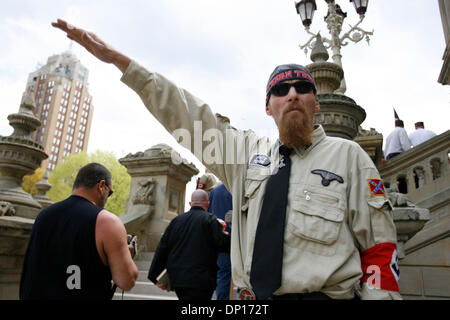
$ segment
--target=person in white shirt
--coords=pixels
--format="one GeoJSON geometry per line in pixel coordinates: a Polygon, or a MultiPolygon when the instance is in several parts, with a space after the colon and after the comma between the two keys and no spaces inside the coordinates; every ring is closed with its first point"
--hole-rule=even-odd
{"type": "Polygon", "coordinates": [[[386,140],[385,148],[384,153],[387,161],[388,160],[400,154],[401,153],[410,149],[412,145],[407,133],[404,128],[404,124],[402,120],[395,120],[395,128],[393,132],[389,134],[386,140]]]}
{"type": "Polygon", "coordinates": [[[416,122],[415,125],[415,131],[409,134],[409,138],[412,145],[414,147],[432,138],[437,135],[433,131],[424,129],[424,122],[416,122]]]}

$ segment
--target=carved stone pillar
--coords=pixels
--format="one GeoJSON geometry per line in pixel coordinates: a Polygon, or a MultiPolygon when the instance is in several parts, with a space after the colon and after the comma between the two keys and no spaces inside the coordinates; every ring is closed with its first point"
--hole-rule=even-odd
{"type": "Polygon", "coordinates": [[[0,200],[12,203],[15,207],[15,215],[18,216],[34,219],[37,215],[42,207],[32,196],[24,191],[21,186],[23,176],[30,174],[39,167],[42,161],[48,157],[41,145],[31,140],[30,134],[38,128],[41,124],[40,120],[34,116],[35,102],[31,93],[26,92],[23,97],[18,113],[12,114],[8,116],[9,123],[14,129],[13,135],[5,137],[0,135],[0,171],[2,174],[0,177],[0,200]]]}
{"type": "Polygon", "coordinates": [[[34,197],[35,201],[36,199],[42,207],[45,208],[53,204],[53,201],[46,196],[47,191],[49,191],[51,187],[51,185],[48,181],[48,171],[46,170],[41,180],[35,184],[35,186],[38,191],[36,195],[34,197]]]}
{"type": "Polygon", "coordinates": [[[383,135],[379,133],[373,128],[369,130],[364,130],[360,125],[359,129],[358,134],[355,138],[354,141],[358,143],[368,154],[371,158],[375,165],[380,165],[383,152],[382,150],[383,135]]]}
{"type": "Polygon", "coordinates": [[[118,161],[126,167],[128,172],[131,176],[130,196],[127,202],[125,213],[121,218],[127,228],[127,232],[138,236],[139,251],[154,251],[159,241],[161,236],[171,219],[184,211],[186,184],[190,181],[191,177],[199,173],[198,169],[192,164],[181,158],[179,154],[170,147],[164,144],[158,144],[145,151],[134,154],[130,154],[118,161]]]}
{"type": "Polygon", "coordinates": [[[31,93],[25,92],[18,113],[9,115],[8,119],[15,132],[10,136],[0,136],[0,266],[0,299],[18,299],[20,279],[24,257],[35,218],[41,209],[41,204],[24,191],[21,186],[23,176],[31,173],[40,166],[42,160],[48,157],[41,145],[31,140],[30,133],[36,130],[40,125],[40,121],[34,115],[35,102],[31,93]]]}

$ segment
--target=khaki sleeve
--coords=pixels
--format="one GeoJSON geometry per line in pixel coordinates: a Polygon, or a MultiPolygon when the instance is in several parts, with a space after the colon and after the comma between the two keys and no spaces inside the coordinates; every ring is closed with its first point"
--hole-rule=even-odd
{"type": "Polygon", "coordinates": [[[348,214],[349,225],[353,234],[355,244],[360,253],[363,276],[361,280],[362,284],[361,299],[401,299],[398,288],[399,271],[396,247],[397,241],[396,230],[392,215],[392,207],[385,190],[383,182],[377,170],[368,155],[361,149],[352,168],[350,186],[348,194],[348,214]]]}
{"type": "Polygon", "coordinates": [[[147,108],[152,114],[181,145],[190,151],[212,172],[224,183],[226,187],[230,190],[238,170],[236,164],[246,164],[248,160],[248,142],[256,137],[252,131],[242,131],[231,127],[228,118],[213,113],[208,105],[185,90],[180,88],[160,74],[148,71],[133,60],[121,79],[121,80],[138,94],[147,108]]]}
{"type": "Polygon", "coordinates": [[[356,161],[353,165],[351,171],[351,178],[348,194],[348,213],[349,225],[354,236],[355,243],[360,251],[366,250],[378,244],[387,242],[392,243],[396,243],[396,229],[393,221],[391,209],[391,204],[387,197],[383,183],[377,170],[368,155],[361,149],[356,161]]]}

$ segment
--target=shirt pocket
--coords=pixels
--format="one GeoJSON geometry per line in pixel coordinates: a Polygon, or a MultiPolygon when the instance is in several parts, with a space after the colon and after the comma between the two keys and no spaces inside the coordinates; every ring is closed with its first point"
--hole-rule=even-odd
{"type": "Polygon", "coordinates": [[[291,213],[289,218],[288,227],[291,233],[298,237],[328,246],[334,244],[338,239],[342,223],[344,219],[344,199],[339,193],[312,186],[306,186],[298,189],[294,200],[291,205],[291,213]]]}
{"type": "Polygon", "coordinates": [[[375,197],[371,197],[367,202],[369,206],[371,224],[374,240],[376,244],[386,242],[390,242],[397,243],[396,234],[397,234],[395,225],[393,221],[392,212],[392,206],[389,200],[384,197],[379,196],[375,197]]]}
{"type": "Polygon", "coordinates": [[[250,199],[254,199],[256,196],[263,182],[270,177],[270,168],[254,168],[250,167],[247,171],[246,177],[244,185],[244,199],[243,204],[241,210],[245,212],[248,208],[250,199]]]}

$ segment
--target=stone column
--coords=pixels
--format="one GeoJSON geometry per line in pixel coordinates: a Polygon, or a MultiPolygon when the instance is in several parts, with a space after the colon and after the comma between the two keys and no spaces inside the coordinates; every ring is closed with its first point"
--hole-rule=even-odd
{"type": "Polygon", "coordinates": [[[15,208],[15,215],[18,216],[34,219],[42,208],[40,204],[29,194],[24,191],[21,186],[23,177],[31,173],[40,166],[41,162],[48,157],[41,145],[31,140],[30,136],[41,124],[40,120],[34,116],[35,102],[31,93],[26,92],[23,97],[18,113],[12,114],[7,117],[14,130],[13,134],[6,137],[0,135],[0,171],[2,174],[0,177],[0,201],[6,201],[12,203],[15,208]]]}
{"type": "Polygon", "coordinates": [[[25,92],[18,113],[9,115],[8,119],[15,132],[10,136],[0,136],[0,265],[0,299],[18,299],[20,279],[24,258],[34,220],[43,206],[22,189],[21,185],[23,176],[31,173],[40,166],[42,160],[48,157],[41,145],[31,140],[30,134],[40,126],[40,121],[34,115],[35,102],[31,93],[25,92]]]}
{"type": "Polygon", "coordinates": [[[6,214],[0,217],[0,300],[14,300],[19,299],[19,290],[22,268],[25,255],[34,220],[11,215],[14,213],[12,205],[6,202],[0,202],[0,207],[4,209],[0,214],[6,214]]]}
{"type": "Polygon", "coordinates": [[[138,236],[139,251],[155,251],[161,236],[171,219],[184,212],[186,184],[190,181],[191,177],[199,173],[198,169],[191,163],[189,163],[170,147],[164,144],[158,144],[145,151],[134,154],[130,154],[118,161],[126,167],[128,172],[131,176],[130,196],[127,202],[125,213],[121,218],[127,228],[127,232],[138,236]]]}
{"type": "Polygon", "coordinates": [[[36,187],[38,191],[36,195],[35,194],[34,199],[38,201],[42,208],[45,208],[53,204],[53,201],[46,196],[47,191],[51,190],[51,185],[48,181],[49,175],[48,176],[48,171],[46,170],[41,180],[35,184],[35,188],[36,187]]]}
{"type": "Polygon", "coordinates": [[[353,140],[358,143],[368,154],[371,158],[375,165],[380,165],[381,161],[383,150],[382,152],[383,135],[377,132],[374,128],[370,128],[370,130],[365,130],[360,125],[359,129],[358,134],[353,140]]]}

